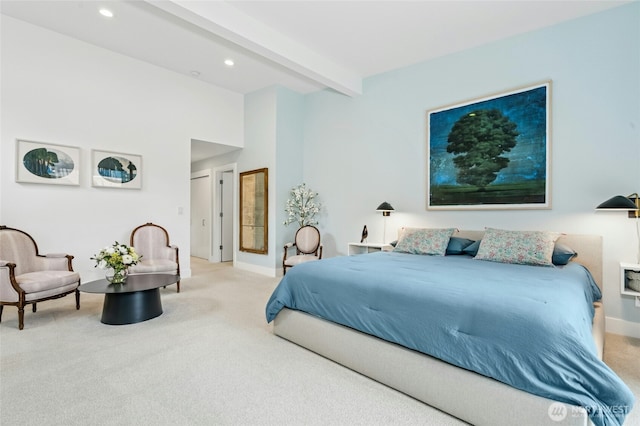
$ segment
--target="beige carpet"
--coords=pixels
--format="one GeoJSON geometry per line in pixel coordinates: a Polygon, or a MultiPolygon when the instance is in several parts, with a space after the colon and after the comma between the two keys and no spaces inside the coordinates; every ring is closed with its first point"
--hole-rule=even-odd
{"type": "MultiPolygon", "coordinates": [[[[192,264],[194,277],[182,280],[182,293],[176,294],[174,285],[161,290],[164,313],[159,317],[142,323],[122,326],[110,326],[100,323],[103,296],[82,293],[80,311],[75,311],[73,296],[39,304],[37,313],[26,312],[24,331],[17,330],[17,309],[5,306],[0,332],[0,424],[5,425],[250,425],[303,424],[332,425],[353,424],[460,425],[460,421],[273,335],[264,318],[264,305],[279,280],[235,269],[226,264],[209,264],[194,258],[192,264]]],[[[607,334],[606,360],[630,386],[640,396],[640,340],[607,334]]],[[[635,409],[627,424],[640,424],[640,409],[635,409]]]]}

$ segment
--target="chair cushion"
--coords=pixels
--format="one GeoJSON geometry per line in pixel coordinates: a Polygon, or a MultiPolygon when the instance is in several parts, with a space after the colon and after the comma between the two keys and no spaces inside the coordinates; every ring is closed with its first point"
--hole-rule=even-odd
{"type": "Polygon", "coordinates": [[[49,290],[60,289],[79,282],[80,277],[77,272],[69,271],[39,271],[37,272],[31,272],[16,276],[16,280],[22,289],[27,293],[36,293],[49,290]]]}
{"type": "Polygon", "coordinates": [[[305,262],[318,260],[320,259],[316,256],[312,255],[298,255],[287,258],[286,261],[283,263],[287,266],[294,266],[305,262]]]}
{"type": "Polygon", "coordinates": [[[66,294],[75,290],[78,286],[78,282],[62,287],[48,290],[39,292],[26,294],[25,299],[26,301],[30,301],[43,299],[51,297],[62,294],[66,294]]]}
{"type": "Polygon", "coordinates": [[[129,273],[151,273],[170,272],[177,273],[177,263],[170,260],[164,259],[142,259],[138,264],[129,268],[129,273]]]}

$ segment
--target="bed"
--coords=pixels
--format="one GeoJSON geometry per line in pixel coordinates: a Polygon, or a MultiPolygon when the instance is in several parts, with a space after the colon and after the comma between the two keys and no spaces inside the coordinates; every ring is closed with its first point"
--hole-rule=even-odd
{"type": "MultiPolygon", "coordinates": [[[[392,252],[326,259],[293,268],[283,279],[266,305],[267,321],[273,321],[275,334],[463,420],[476,425],[621,424],[633,404],[633,394],[602,361],[604,334],[604,312],[598,299],[602,273],[600,236],[563,235],[553,244],[565,244],[579,253],[566,267],[545,267],[522,265],[500,265],[528,275],[542,271],[536,286],[555,279],[555,272],[580,277],[576,283],[549,286],[575,292],[557,299],[565,301],[558,307],[549,296],[537,296],[538,290],[523,296],[501,283],[496,289],[476,288],[475,279],[461,273],[471,265],[486,268],[500,263],[479,261],[467,256],[425,256],[392,252]],[[550,323],[553,329],[569,329],[570,337],[562,336],[554,343],[541,326],[557,316],[553,309],[578,314],[567,324],[550,323]],[[394,294],[395,287],[409,286],[412,295],[424,288],[437,288],[454,302],[441,300],[437,294],[428,294],[426,300],[394,294]],[[525,323],[509,329],[522,313],[554,307],[536,320],[540,325],[525,323]],[[464,311],[464,317],[453,319],[454,325],[440,324],[441,319],[464,311]],[[344,292],[335,300],[325,296],[338,288],[344,292]],[[520,346],[525,359],[510,352],[512,347],[520,346]],[[427,286],[422,281],[434,281],[441,274],[443,282],[427,286]],[[407,326],[410,317],[418,317],[418,326],[407,326]],[[508,312],[506,321],[495,314],[503,311],[508,312]],[[499,342],[490,342],[490,333],[494,333],[499,342]],[[534,308],[527,305],[527,299],[535,299],[534,308]],[[445,268],[446,273],[434,273],[438,268],[445,268]],[[568,344],[567,349],[555,350],[562,344],[568,344]],[[384,303],[398,297],[388,308],[384,303]],[[355,308],[362,299],[366,301],[361,308],[355,308]],[[479,319],[482,311],[490,319],[479,319]],[[562,354],[557,361],[553,352],[562,354]],[[504,368],[512,359],[513,367],[504,368]],[[554,370],[567,367],[570,371],[554,370]]],[[[478,231],[455,232],[454,237],[480,241],[484,234],[478,231]]],[[[472,276],[504,272],[470,270],[472,276]]]]}

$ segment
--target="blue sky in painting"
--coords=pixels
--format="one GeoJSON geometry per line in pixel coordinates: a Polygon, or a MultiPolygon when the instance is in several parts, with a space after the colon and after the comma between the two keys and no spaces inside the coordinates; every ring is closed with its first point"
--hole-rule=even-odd
{"type": "Polygon", "coordinates": [[[517,125],[518,135],[516,145],[510,152],[504,154],[510,161],[508,167],[500,171],[494,183],[508,183],[542,179],[546,178],[546,152],[547,148],[546,131],[546,105],[547,89],[546,85],[524,91],[444,110],[431,112],[429,118],[430,185],[455,185],[457,170],[453,162],[454,155],[446,151],[448,136],[455,122],[464,115],[476,110],[487,109],[498,109],[506,116],[517,125]]]}

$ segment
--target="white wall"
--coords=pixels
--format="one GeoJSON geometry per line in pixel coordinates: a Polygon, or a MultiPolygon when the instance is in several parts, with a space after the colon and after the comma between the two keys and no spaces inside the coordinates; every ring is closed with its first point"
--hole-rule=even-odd
{"type": "Polygon", "coordinates": [[[42,253],[64,251],[75,255],[74,266],[85,281],[102,274],[89,259],[102,247],[115,241],[126,242],[134,226],[150,221],[168,228],[173,244],[180,246],[182,274],[190,276],[189,247],[190,142],[191,138],[237,146],[243,146],[243,96],[238,94],[132,59],[2,15],[2,62],[1,67],[2,109],[0,195],[0,224],[27,230],[36,240],[42,253]],[[15,183],[15,138],[75,146],[81,149],[79,187],[15,183]],[[90,187],[91,148],[142,155],[143,160],[142,190],[125,190],[90,187]]]}
{"type": "Polygon", "coordinates": [[[366,79],[362,96],[350,98],[326,90],[305,98],[304,159],[304,180],[323,197],[327,213],[321,224],[324,241],[335,240],[335,245],[325,244],[326,256],[346,254],[348,241],[358,241],[363,225],[368,225],[370,241],[382,241],[383,218],[375,209],[382,201],[388,201],[397,210],[389,218],[387,230],[406,225],[476,229],[495,227],[515,229],[547,229],[573,233],[599,234],[604,236],[604,298],[609,330],[625,333],[629,330],[640,337],[640,309],[634,307],[634,299],[619,295],[619,261],[635,261],[638,248],[634,223],[623,214],[595,213],[595,206],[617,193],[625,195],[640,191],[640,23],[640,4],[635,3],[591,16],[366,79]],[[432,109],[542,81],[552,79],[552,112],[551,163],[552,209],[511,211],[426,211],[426,112],[432,109]]]}

